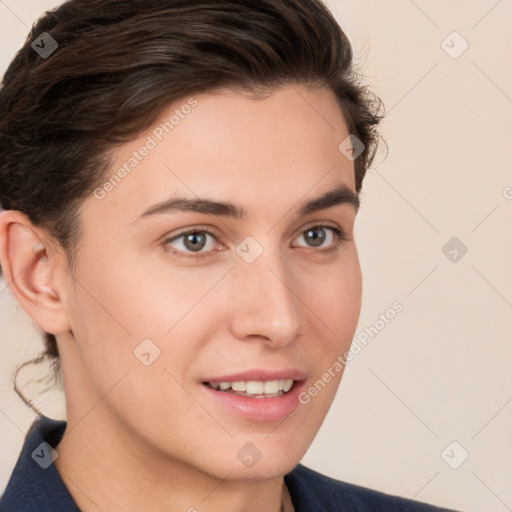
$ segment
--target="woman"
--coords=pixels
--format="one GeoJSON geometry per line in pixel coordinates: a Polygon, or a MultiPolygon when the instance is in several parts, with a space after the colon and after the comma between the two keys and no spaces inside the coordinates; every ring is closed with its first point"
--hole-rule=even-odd
{"type": "Polygon", "coordinates": [[[361,276],[353,230],[362,182],[377,146],[378,104],[355,79],[350,43],[324,5],[317,0],[255,1],[72,0],[42,17],[7,71],[0,97],[1,120],[0,221],[0,258],[5,278],[18,302],[45,333],[46,355],[63,375],[68,422],[59,422],[43,416],[33,424],[0,504],[0,511],[59,510],[241,511],[434,510],[438,508],[329,479],[299,464],[331,405],[343,371],[336,358],[348,350],[358,321],[361,295],[361,276]],[[318,393],[307,392],[329,370],[329,383],[318,393]]]}

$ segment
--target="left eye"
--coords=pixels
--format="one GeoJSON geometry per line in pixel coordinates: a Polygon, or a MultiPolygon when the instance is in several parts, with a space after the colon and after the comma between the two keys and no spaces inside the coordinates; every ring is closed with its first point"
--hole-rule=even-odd
{"type": "Polygon", "coordinates": [[[301,238],[307,241],[309,247],[317,248],[318,247],[322,247],[327,240],[326,246],[331,246],[335,242],[342,237],[342,232],[338,229],[333,227],[327,226],[315,226],[305,230],[298,239],[300,240],[301,238]]]}

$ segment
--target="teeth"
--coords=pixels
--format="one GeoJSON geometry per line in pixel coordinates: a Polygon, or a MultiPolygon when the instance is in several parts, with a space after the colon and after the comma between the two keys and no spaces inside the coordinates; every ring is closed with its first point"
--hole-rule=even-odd
{"type": "Polygon", "coordinates": [[[288,392],[291,388],[293,385],[293,380],[286,380],[284,381],[283,390],[284,392],[288,392]]]}
{"type": "Polygon", "coordinates": [[[231,388],[232,391],[237,392],[246,396],[262,395],[279,396],[287,392],[292,388],[294,381],[291,379],[279,379],[281,380],[265,381],[242,381],[228,382],[224,381],[219,383],[208,383],[209,386],[214,389],[223,391],[227,391],[231,388]]]}
{"type": "Polygon", "coordinates": [[[257,394],[263,394],[264,390],[264,384],[266,383],[259,381],[248,381],[245,386],[245,390],[247,393],[252,395],[257,394]]]}
{"type": "Polygon", "coordinates": [[[280,381],[275,380],[273,381],[266,381],[264,384],[262,393],[269,394],[277,393],[280,391],[279,382],[280,381]]]}
{"type": "Polygon", "coordinates": [[[238,391],[245,392],[246,390],[246,382],[241,381],[237,381],[232,383],[231,382],[231,387],[234,391],[238,391]]]}

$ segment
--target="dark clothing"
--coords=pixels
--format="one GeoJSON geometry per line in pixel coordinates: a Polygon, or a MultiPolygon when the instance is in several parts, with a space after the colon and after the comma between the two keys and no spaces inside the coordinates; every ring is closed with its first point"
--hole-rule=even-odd
{"type": "MultiPolygon", "coordinates": [[[[19,458],[4,493],[0,499],[0,512],[80,512],[53,464],[51,450],[57,446],[63,436],[67,423],[63,421],[57,421],[43,416],[34,422],[27,435],[19,458]]],[[[288,474],[284,477],[296,512],[361,512],[365,511],[378,512],[447,512],[446,510],[339,481],[326,477],[299,464],[288,474]]]]}

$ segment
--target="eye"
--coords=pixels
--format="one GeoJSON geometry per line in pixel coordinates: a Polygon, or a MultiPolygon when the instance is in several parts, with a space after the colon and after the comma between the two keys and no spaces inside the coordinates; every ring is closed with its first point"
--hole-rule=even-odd
{"type": "Polygon", "coordinates": [[[206,256],[208,252],[214,249],[216,245],[216,239],[215,234],[205,229],[196,229],[181,233],[169,239],[165,240],[165,244],[172,247],[177,250],[172,252],[176,255],[186,257],[195,257],[206,256]]]}
{"type": "Polygon", "coordinates": [[[330,226],[313,226],[306,229],[297,240],[304,240],[306,243],[305,247],[318,248],[323,249],[323,252],[336,250],[341,243],[346,240],[344,232],[338,228],[330,226]]]}

